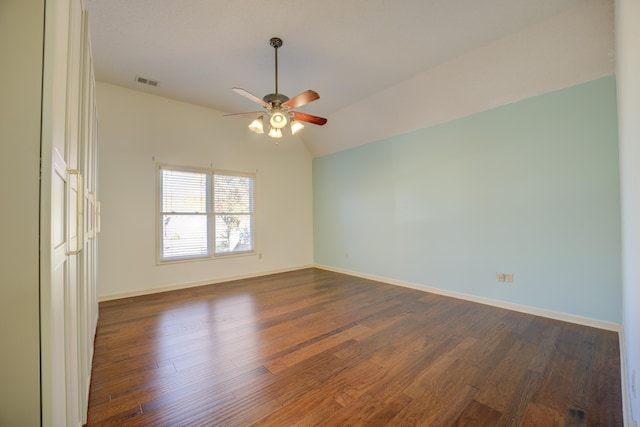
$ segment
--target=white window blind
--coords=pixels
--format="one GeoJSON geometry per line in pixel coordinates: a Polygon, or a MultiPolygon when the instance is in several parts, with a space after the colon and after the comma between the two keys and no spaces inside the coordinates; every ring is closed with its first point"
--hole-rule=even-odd
{"type": "Polygon", "coordinates": [[[183,170],[161,165],[159,177],[160,216],[159,245],[160,261],[210,257],[213,249],[213,255],[224,255],[244,253],[252,253],[254,249],[254,175],[229,172],[183,170]]]}
{"type": "Polygon", "coordinates": [[[162,216],[161,220],[162,228],[161,260],[170,259],[209,256],[209,202],[208,177],[206,173],[192,172],[167,169],[161,169],[161,178],[162,216]]]}

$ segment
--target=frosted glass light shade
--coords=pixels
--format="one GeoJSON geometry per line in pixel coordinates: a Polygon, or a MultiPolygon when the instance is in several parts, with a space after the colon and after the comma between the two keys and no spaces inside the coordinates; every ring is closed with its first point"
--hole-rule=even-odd
{"type": "Polygon", "coordinates": [[[260,117],[251,122],[252,123],[248,126],[251,131],[252,131],[259,134],[263,134],[264,132],[262,117],[260,117]]]}
{"type": "Polygon", "coordinates": [[[286,116],[282,113],[278,111],[277,111],[271,115],[270,119],[270,123],[272,127],[278,129],[282,129],[287,124],[287,120],[286,116]]]}
{"type": "Polygon", "coordinates": [[[292,135],[294,135],[304,128],[304,126],[301,122],[293,120],[291,122],[291,131],[292,135]]]}
{"type": "Polygon", "coordinates": [[[270,137],[275,138],[281,138],[282,136],[282,130],[274,127],[272,127],[268,134],[270,137]]]}

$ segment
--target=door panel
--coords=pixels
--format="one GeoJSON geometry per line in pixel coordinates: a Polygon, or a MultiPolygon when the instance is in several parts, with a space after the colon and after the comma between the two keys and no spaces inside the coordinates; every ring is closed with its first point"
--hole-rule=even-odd
{"type": "MultiPolygon", "coordinates": [[[[43,388],[42,392],[43,406],[43,425],[58,426],[67,426],[66,374],[65,321],[65,290],[68,286],[68,255],[67,221],[68,211],[67,207],[68,179],[66,163],[58,150],[53,149],[53,186],[51,205],[51,224],[63,224],[64,231],[60,237],[52,240],[51,255],[51,275],[50,284],[45,289],[41,289],[43,302],[42,307],[42,334],[43,388]]],[[[52,233],[55,237],[57,232],[52,233]]]]}
{"type": "Polygon", "coordinates": [[[93,249],[86,250],[87,239],[93,228],[92,211],[95,197],[88,196],[95,172],[89,164],[87,147],[90,139],[86,137],[87,120],[85,94],[87,66],[85,45],[89,45],[88,34],[84,26],[85,15],[81,0],[47,0],[45,16],[45,46],[42,112],[42,161],[44,173],[42,183],[42,232],[50,236],[46,240],[50,257],[42,263],[41,286],[41,353],[42,375],[42,421],[45,426],[82,426],[86,414],[91,358],[89,346],[92,350],[94,329],[86,319],[93,317],[93,295],[87,292],[88,273],[93,270],[93,249]]]}
{"type": "Polygon", "coordinates": [[[86,178],[84,182],[84,200],[85,204],[84,227],[84,249],[79,259],[80,263],[78,271],[78,354],[80,383],[79,384],[80,408],[83,422],[85,422],[87,408],[91,374],[91,364],[93,353],[93,338],[95,334],[95,324],[93,320],[97,317],[94,301],[98,298],[95,291],[96,235],[96,205],[97,199],[95,159],[96,147],[96,140],[94,130],[94,110],[95,106],[94,91],[94,79],[89,30],[89,15],[85,11],[82,16],[81,65],[80,86],[79,90],[80,100],[80,114],[82,118],[80,125],[79,149],[80,169],[86,178]]]}
{"type": "MultiPolygon", "coordinates": [[[[65,196],[66,178],[56,171],[53,177],[52,190],[52,210],[55,212],[65,212],[65,196]]],[[[65,233],[66,227],[64,215],[57,215],[52,218],[52,244],[54,249],[66,243],[65,233]]],[[[63,164],[59,167],[64,167],[64,162],[63,164]]],[[[63,168],[61,173],[65,173],[63,168]]]]}

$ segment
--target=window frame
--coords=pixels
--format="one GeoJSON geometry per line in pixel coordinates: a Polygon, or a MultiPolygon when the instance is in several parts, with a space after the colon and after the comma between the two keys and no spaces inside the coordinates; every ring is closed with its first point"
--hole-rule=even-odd
{"type": "Polygon", "coordinates": [[[256,174],[252,173],[210,168],[205,168],[158,163],[156,174],[157,188],[156,203],[156,261],[157,265],[186,262],[201,261],[234,257],[256,255],[256,198],[255,194],[256,188],[256,174]],[[207,208],[206,214],[199,214],[205,216],[207,220],[207,255],[192,255],[163,258],[164,240],[164,231],[163,222],[164,216],[170,212],[163,212],[163,170],[170,170],[180,172],[202,173],[206,175],[206,187],[207,208]],[[252,249],[229,252],[216,252],[216,215],[214,203],[215,197],[214,179],[215,175],[220,175],[245,178],[251,179],[250,203],[250,212],[242,214],[248,215],[251,226],[250,240],[252,249]]]}

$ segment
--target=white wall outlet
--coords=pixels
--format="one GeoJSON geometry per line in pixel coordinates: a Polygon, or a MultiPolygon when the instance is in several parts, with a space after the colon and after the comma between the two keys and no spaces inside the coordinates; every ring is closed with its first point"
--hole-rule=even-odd
{"type": "Polygon", "coordinates": [[[350,256],[349,252],[345,252],[345,258],[349,258],[350,256]]]}
{"type": "Polygon", "coordinates": [[[497,280],[500,282],[505,282],[505,274],[503,273],[497,273],[497,280]]]}
{"type": "Polygon", "coordinates": [[[506,283],[513,283],[514,279],[514,277],[513,273],[505,273],[504,275],[506,283]]]}

